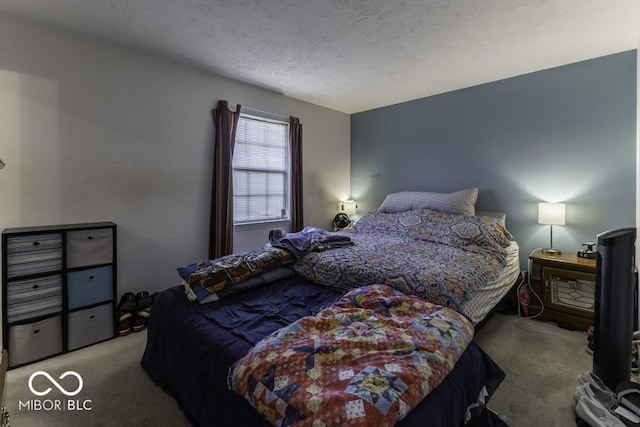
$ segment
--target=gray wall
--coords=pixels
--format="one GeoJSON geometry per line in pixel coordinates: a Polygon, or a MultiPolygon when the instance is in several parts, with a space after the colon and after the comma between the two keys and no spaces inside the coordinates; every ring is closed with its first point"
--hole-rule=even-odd
{"type": "Polygon", "coordinates": [[[528,255],[533,249],[549,246],[549,226],[537,224],[537,201],[563,201],[567,203],[567,226],[554,226],[554,247],[567,252],[575,252],[584,241],[595,240],[598,233],[612,228],[635,226],[636,88],[636,54],[634,50],[474,87],[355,114],[351,118],[351,195],[358,201],[359,213],[375,210],[387,193],[405,190],[436,191],[453,191],[470,187],[479,187],[478,209],[507,212],[507,225],[521,246],[521,268],[526,268],[528,255]]]}
{"type": "MultiPolygon", "coordinates": [[[[305,223],[329,228],[338,201],[349,192],[349,115],[286,97],[281,94],[240,83],[126,48],[82,37],[0,13],[0,156],[7,166],[0,171],[0,228],[113,220],[118,226],[119,293],[162,289],[179,283],[176,267],[204,259],[207,255],[213,150],[211,109],[219,99],[279,115],[299,117],[303,125],[304,142],[303,157],[305,223]]],[[[268,235],[262,231],[260,246],[268,240],[268,235]]]]}

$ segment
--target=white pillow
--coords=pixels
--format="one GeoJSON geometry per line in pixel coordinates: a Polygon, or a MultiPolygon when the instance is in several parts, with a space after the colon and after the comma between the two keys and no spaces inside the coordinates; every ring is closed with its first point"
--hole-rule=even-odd
{"type": "Polygon", "coordinates": [[[475,205],[478,193],[478,188],[472,188],[450,193],[424,192],[412,192],[408,191],[389,194],[377,210],[378,213],[391,213],[419,209],[429,209],[447,213],[468,215],[471,216],[475,215],[475,205]]]}

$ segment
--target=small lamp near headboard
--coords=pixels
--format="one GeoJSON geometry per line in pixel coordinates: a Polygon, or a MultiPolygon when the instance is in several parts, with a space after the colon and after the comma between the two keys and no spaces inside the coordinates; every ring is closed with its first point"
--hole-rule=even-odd
{"type": "Polygon", "coordinates": [[[353,225],[353,221],[349,218],[357,213],[357,203],[353,200],[346,200],[340,202],[338,206],[339,213],[335,216],[333,222],[334,230],[339,230],[350,229],[353,225]]]}
{"type": "Polygon", "coordinates": [[[538,224],[546,224],[550,225],[550,247],[543,249],[543,252],[549,254],[561,254],[561,251],[553,249],[553,225],[565,225],[566,219],[566,203],[560,203],[540,202],[538,205],[538,224]]]}
{"type": "Polygon", "coordinates": [[[349,216],[352,216],[356,214],[357,210],[357,204],[355,200],[346,200],[341,202],[341,206],[340,210],[349,216]]]}

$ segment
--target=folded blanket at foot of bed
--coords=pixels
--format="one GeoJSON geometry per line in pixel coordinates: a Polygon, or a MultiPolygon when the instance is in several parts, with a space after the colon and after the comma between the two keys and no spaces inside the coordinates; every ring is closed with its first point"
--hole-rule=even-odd
{"type": "Polygon", "coordinates": [[[230,255],[177,269],[185,281],[184,285],[187,296],[190,300],[203,303],[216,300],[230,295],[263,285],[279,278],[286,277],[288,273],[276,274],[272,277],[263,278],[262,275],[278,270],[284,272],[283,266],[295,261],[294,255],[282,248],[269,247],[253,251],[230,255]]]}
{"type": "Polygon", "coordinates": [[[286,233],[280,230],[272,230],[270,234],[270,242],[262,248],[247,252],[233,254],[207,261],[178,268],[178,272],[184,281],[183,285],[188,299],[202,303],[219,300],[233,294],[263,286],[278,279],[287,277],[293,273],[284,267],[305,254],[312,252],[319,252],[352,245],[353,243],[349,237],[334,233],[330,233],[323,229],[312,227],[306,227],[299,233],[286,233]]]}
{"type": "Polygon", "coordinates": [[[453,310],[427,302],[415,296],[408,296],[385,285],[372,285],[352,290],[337,301],[314,316],[305,317],[263,339],[229,370],[230,387],[245,398],[269,422],[277,426],[358,425],[392,426],[401,419],[447,376],[473,337],[473,324],[453,310]]]}

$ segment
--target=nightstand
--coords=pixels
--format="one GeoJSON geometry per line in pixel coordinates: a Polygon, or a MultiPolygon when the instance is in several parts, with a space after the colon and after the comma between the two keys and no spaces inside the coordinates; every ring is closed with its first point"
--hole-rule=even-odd
{"type": "Polygon", "coordinates": [[[595,288],[596,260],[579,258],[576,254],[546,254],[539,250],[529,256],[532,263],[530,282],[533,290],[542,300],[545,308],[541,311],[540,302],[532,295],[529,310],[529,316],[537,316],[536,320],[548,320],[557,322],[559,326],[576,330],[586,330],[588,326],[593,325],[595,288]]]}

